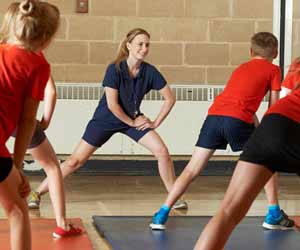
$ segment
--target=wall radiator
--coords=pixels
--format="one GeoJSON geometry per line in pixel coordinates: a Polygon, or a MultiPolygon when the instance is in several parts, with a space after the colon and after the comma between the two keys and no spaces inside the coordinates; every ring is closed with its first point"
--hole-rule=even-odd
{"type": "MultiPolygon", "coordinates": [[[[171,85],[177,101],[172,111],[157,131],[163,139],[168,147],[171,155],[190,155],[198,138],[199,131],[206,116],[209,107],[216,96],[222,91],[224,86],[192,85],[171,85]]],[[[57,84],[57,88],[58,98],[55,112],[51,124],[47,131],[47,135],[57,154],[70,154],[79,141],[83,134],[86,125],[93,113],[104,90],[100,84],[57,84]]],[[[95,154],[104,155],[148,155],[152,153],[138,145],[128,137],[121,134],[116,134],[102,147],[95,152],[95,154]]],[[[148,117],[155,118],[162,104],[162,98],[158,91],[152,91],[145,96],[141,109],[148,117]]],[[[221,150],[216,152],[217,155],[235,155],[228,146],[227,150],[221,150]]],[[[261,116],[266,109],[267,103],[263,102],[258,112],[261,116]]],[[[11,150],[13,141],[11,139],[8,144],[11,150]]],[[[40,116],[43,105],[40,106],[39,114],[40,116]]]]}

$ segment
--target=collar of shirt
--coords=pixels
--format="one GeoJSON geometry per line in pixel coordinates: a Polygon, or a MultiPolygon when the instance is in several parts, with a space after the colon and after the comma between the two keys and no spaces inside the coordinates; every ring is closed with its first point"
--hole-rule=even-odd
{"type": "MultiPolygon", "coordinates": [[[[120,68],[123,75],[125,79],[133,80],[132,79],[130,76],[127,62],[128,61],[124,60],[120,63],[120,68]]],[[[146,63],[142,62],[141,63],[138,75],[137,74],[136,78],[141,78],[142,76],[142,72],[145,66],[145,64],[146,63]]]]}

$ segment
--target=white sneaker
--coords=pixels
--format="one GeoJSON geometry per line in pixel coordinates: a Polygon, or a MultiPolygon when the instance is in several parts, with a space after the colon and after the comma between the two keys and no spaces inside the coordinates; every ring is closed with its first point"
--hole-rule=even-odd
{"type": "Polygon", "coordinates": [[[188,205],[186,201],[182,200],[178,200],[173,206],[172,208],[175,209],[188,209],[188,205]]]}
{"type": "Polygon", "coordinates": [[[28,198],[28,205],[29,209],[39,209],[40,203],[41,198],[40,197],[39,193],[35,191],[31,191],[31,192],[28,198]]]}

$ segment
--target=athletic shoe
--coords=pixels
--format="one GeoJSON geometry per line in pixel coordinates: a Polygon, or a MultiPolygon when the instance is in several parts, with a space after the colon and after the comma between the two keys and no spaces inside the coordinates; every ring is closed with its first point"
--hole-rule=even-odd
{"type": "Polygon", "coordinates": [[[38,192],[34,191],[31,191],[31,192],[28,198],[28,208],[31,209],[39,209],[41,198],[38,192]]]}
{"type": "Polygon", "coordinates": [[[186,201],[182,200],[178,200],[173,206],[172,208],[175,209],[188,209],[188,205],[186,201]]]}
{"type": "Polygon", "coordinates": [[[292,220],[288,218],[288,217],[282,209],[281,211],[281,216],[278,218],[275,217],[268,213],[265,218],[265,220],[263,224],[262,225],[263,228],[271,230],[284,230],[293,229],[295,222],[292,220]]]}
{"type": "Polygon", "coordinates": [[[167,222],[168,218],[168,214],[163,214],[158,212],[157,214],[156,212],[152,218],[152,223],[149,225],[152,230],[165,230],[166,228],[165,223],[167,222]]]}
{"type": "Polygon", "coordinates": [[[77,236],[81,234],[82,234],[82,229],[78,228],[80,227],[75,227],[71,224],[69,224],[69,230],[64,230],[64,229],[60,227],[56,227],[53,233],[53,237],[56,238],[68,237],[77,236]]]}

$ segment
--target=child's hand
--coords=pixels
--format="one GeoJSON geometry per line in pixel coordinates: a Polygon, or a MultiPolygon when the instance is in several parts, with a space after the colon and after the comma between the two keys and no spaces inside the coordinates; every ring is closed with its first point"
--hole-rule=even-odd
{"type": "Polygon", "coordinates": [[[49,124],[49,122],[47,122],[43,117],[40,122],[39,123],[39,124],[43,130],[46,130],[48,128],[49,124]]]}

